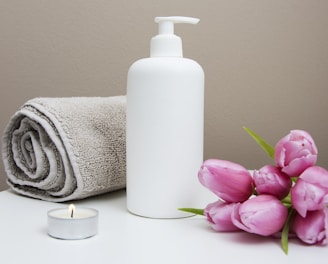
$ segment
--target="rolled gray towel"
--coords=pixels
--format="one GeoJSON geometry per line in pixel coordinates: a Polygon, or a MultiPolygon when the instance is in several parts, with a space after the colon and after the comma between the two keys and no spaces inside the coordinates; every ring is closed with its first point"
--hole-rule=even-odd
{"type": "Polygon", "coordinates": [[[126,183],[126,159],[125,136],[126,96],[115,96],[113,97],[84,97],[50,98],[37,98],[27,101],[11,118],[3,134],[2,155],[6,172],[8,177],[7,181],[10,187],[16,192],[31,197],[49,201],[59,202],[80,199],[124,188],[126,183]]]}

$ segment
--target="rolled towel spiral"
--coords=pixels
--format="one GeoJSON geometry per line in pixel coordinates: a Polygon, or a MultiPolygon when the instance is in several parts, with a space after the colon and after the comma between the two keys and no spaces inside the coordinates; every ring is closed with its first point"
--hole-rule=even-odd
{"type": "Polygon", "coordinates": [[[126,184],[126,154],[125,140],[126,96],[114,96],[112,97],[89,97],[35,98],[26,102],[10,119],[2,137],[2,155],[8,183],[12,190],[23,195],[44,200],[58,202],[80,199],[124,188],[126,184]]]}

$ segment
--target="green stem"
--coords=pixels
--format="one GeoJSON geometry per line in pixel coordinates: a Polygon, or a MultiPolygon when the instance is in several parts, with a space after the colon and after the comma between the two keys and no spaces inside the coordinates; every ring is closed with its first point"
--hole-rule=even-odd
{"type": "Polygon", "coordinates": [[[284,203],[285,205],[289,205],[287,204],[291,205],[292,204],[291,197],[290,191],[289,193],[286,197],[281,200],[283,204],[284,203]]]}
{"type": "Polygon", "coordinates": [[[288,254],[288,243],[289,231],[292,219],[296,211],[292,208],[293,207],[289,208],[289,212],[287,218],[287,219],[284,226],[282,231],[281,242],[281,246],[283,250],[286,255],[288,254]]]}

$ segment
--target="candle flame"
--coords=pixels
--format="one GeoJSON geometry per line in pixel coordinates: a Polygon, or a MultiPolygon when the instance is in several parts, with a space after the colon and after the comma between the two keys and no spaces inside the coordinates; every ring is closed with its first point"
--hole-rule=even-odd
{"type": "Polygon", "coordinates": [[[70,204],[69,206],[69,210],[71,217],[72,219],[75,211],[75,205],[74,204],[70,204]]]}

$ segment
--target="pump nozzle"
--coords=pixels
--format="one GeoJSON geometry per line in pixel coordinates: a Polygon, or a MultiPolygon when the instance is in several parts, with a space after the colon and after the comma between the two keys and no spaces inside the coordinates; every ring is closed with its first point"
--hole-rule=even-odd
{"type": "Polygon", "coordinates": [[[197,24],[200,20],[196,18],[177,16],[172,16],[168,17],[156,17],[155,22],[159,24],[159,34],[151,39],[151,46],[150,57],[183,57],[182,46],[182,42],[180,37],[174,35],[174,23],[180,23],[197,24]]]}
{"type": "Polygon", "coordinates": [[[174,24],[177,23],[181,23],[196,24],[198,23],[200,19],[196,18],[187,17],[177,16],[173,16],[169,17],[157,17],[155,18],[155,22],[159,24],[159,34],[174,34],[174,24]]]}

